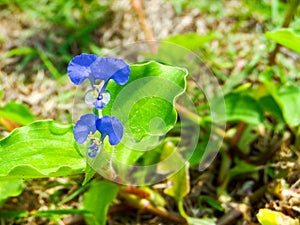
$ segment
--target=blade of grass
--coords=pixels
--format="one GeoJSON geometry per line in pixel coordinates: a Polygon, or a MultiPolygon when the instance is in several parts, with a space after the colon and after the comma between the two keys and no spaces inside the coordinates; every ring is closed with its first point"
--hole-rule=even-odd
{"type": "Polygon", "coordinates": [[[82,186],[67,197],[58,203],[58,206],[60,206],[70,201],[83,192],[88,188],[89,184],[82,186]]]}
{"type": "Polygon", "coordinates": [[[61,76],[61,74],[59,72],[49,59],[41,50],[39,50],[37,51],[39,56],[45,65],[49,70],[55,79],[59,79],[61,76]]]}

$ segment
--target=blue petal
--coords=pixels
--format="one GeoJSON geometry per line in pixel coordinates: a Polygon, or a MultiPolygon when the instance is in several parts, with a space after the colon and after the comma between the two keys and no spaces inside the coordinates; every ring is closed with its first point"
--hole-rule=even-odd
{"type": "Polygon", "coordinates": [[[106,105],[106,103],[101,100],[96,99],[95,103],[94,101],[94,106],[95,108],[101,110],[99,109],[103,109],[106,105]]]}
{"type": "Polygon", "coordinates": [[[93,84],[94,82],[94,78],[91,74],[90,72],[91,72],[90,68],[91,66],[99,57],[93,54],[83,54],[76,56],[72,59],[68,65],[67,72],[68,70],[68,74],[72,82],[76,85],[77,85],[81,84],[84,80],[88,78],[90,79],[93,84]]]}
{"type": "Polygon", "coordinates": [[[108,80],[113,79],[116,83],[120,85],[124,85],[129,79],[130,72],[130,68],[128,64],[123,60],[115,58],[107,57],[109,58],[98,58],[91,66],[91,72],[92,76],[96,79],[105,80],[103,81],[108,82],[108,80]]]}
{"type": "Polygon", "coordinates": [[[94,158],[98,153],[99,155],[100,150],[101,152],[102,146],[102,142],[100,145],[96,145],[98,144],[92,142],[89,147],[88,150],[88,155],[90,158],[94,158]]]}
{"type": "Polygon", "coordinates": [[[100,97],[99,99],[99,97],[97,98],[96,99],[94,103],[94,107],[98,109],[102,109],[103,108],[107,105],[110,100],[110,95],[108,91],[105,91],[100,97]]]}
{"type": "Polygon", "coordinates": [[[115,117],[104,116],[96,121],[96,127],[97,129],[102,135],[101,139],[103,140],[108,134],[109,138],[109,141],[111,145],[115,145],[119,143],[121,141],[123,134],[123,130],[124,130],[123,126],[117,118],[115,117]]]}
{"type": "Polygon", "coordinates": [[[95,150],[88,149],[88,156],[91,158],[95,158],[95,157],[98,153],[98,151],[93,151],[95,150]]]}
{"type": "Polygon", "coordinates": [[[96,129],[95,123],[98,118],[96,115],[92,114],[87,114],[82,116],[81,116],[79,120],[77,122],[75,126],[73,131],[75,140],[80,144],[83,144],[86,140],[90,132],[95,133],[96,129]]]}

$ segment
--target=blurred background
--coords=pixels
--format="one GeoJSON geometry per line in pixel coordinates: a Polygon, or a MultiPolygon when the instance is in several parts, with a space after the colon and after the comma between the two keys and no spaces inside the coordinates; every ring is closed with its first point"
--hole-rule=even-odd
{"type": "MultiPolygon", "coordinates": [[[[17,100],[26,103],[33,111],[35,115],[41,118],[56,118],[65,121],[70,121],[66,113],[70,107],[73,87],[66,80],[66,66],[72,57],[83,52],[101,55],[135,42],[149,40],[163,40],[173,35],[193,32],[197,34],[207,36],[209,40],[198,45],[196,49],[203,60],[218,77],[222,81],[246,68],[251,62],[251,73],[259,68],[258,60],[260,55],[267,54],[265,50],[269,44],[261,33],[280,26],[283,22],[286,3],[281,1],[242,1],[232,0],[228,1],[216,0],[209,1],[185,0],[158,0],[136,1],[124,0],[108,1],[102,0],[86,1],[82,0],[70,1],[57,0],[53,1],[41,0],[32,1],[26,0],[16,1],[0,0],[0,15],[1,19],[0,28],[0,77],[2,81],[3,101],[17,100]]],[[[288,56],[293,59],[298,59],[298,55],[288,52],[288,56]]],[[[288,70],[293,70],[288,58],[284,63],[288,65],[288,70]]],[[[294,20],[291,26],[299,27],[299,20],[294,20]]]]}

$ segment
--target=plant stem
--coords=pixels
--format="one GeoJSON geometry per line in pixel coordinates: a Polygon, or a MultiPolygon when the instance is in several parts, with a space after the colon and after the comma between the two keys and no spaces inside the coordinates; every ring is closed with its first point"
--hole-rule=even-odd
{"type": "Polygon", "coordinates": [[[196,114],[190,111],[186,108],[184,106],[180,105],[177,102],[175,105],[176,110],[185,117],[192,122],[198,125],[200,125],[202,121],[200,117],[196,114]]]}
{"type": "Polygon", "coordinates": [[[133,194],[141,198],[143,198],[148,199],[150,196],[151,195],[147,192],[136,187],[128,186],[124,188],[124,191],[128,193],[129,194],[133,194]]]}
{"type": "Polygon", "coordinates": [[[169,220],[177,224],[186,224],[186,219],[174,213],[170,212],[169,212],[165,209],[161,207],[157,207],[152,204],[149,200],[144,198],[140,198],[137,196],[133,194],[129,194],[125,191],[120,189],[119,194],[123,199],[125,199],[129,206],[137,209],[143,212],[151,213],[169,220]]]}
{"type": "Polygon", "coordinates": [[[232,224],[243,215],[242,212],[236,209],[232,209],[234,210],[230,210],[228,213],[223,216],[218,220],[217,225],[228,225],[232,224]]]}
{"type": "Polygon", "coordinates": [[[150,205],[147,207],[147,211],[157,215],[165,218],[176,223],[177,224],[186,224],[186,219],[174,213],[169,212],[162,208],[158,208],[153,206],[154,205],[150,205]]]}
{"type": "Polygon", "coordinates": [[[188,218],[188,216],[185,212],[183,205],[183,200],[181,200],[177,202],[177,206],[180,214],[182,216],[186,219],[188,218]]]}
{"type": "MultiPolygon", "coordinates": [[[[294,17],[296,12],[297,12],[298,5],[300,4],[300,0],[292,0],[292,2],[290,4],[287,12],[282,25],[282,28],[288,28],[294,17]]],[[[278,53],[281,46],[280,44],[276,44],[275,48],[274,49],[270,54],[269,57],[269,61],[268,65],[272,66],[273,65],[275,64],[275,61],[277,53],[278,53]]]]}
{"type": "Polygon", "coordinates": [[[21,127],[20,125],[15,122],[4,118],[0,118],[0,123],[7,131],[11,131],[15,129],[16,128],[21,127]]]}
{"type": "Polygon", "coordinates": [[[141,1],[139,0],[131,0],[131,5],[137,16],[140,24],[142,28],[146,38],[147,42],[148,42],[151,49],[151,51],[155,53],[157,50],[156,46],[154,42],[155,41],[153,33],[146,20],[146,19],[142,5],[141,1]]]}
{"type": "Polygon", "coordinates": [[[247,127],[247,124],[245,122],[241,121],[242,122],[239,122],[236,132],[233,138],[232,139],[233,146],[234,145],[238,146],[238,144],[243,133],[247,127]]]}

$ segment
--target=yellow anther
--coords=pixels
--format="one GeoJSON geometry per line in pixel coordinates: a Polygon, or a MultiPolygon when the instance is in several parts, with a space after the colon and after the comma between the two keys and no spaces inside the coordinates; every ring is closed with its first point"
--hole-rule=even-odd
{"type": "Polygon", "coordinates": [[[98,139],[94,139],[93,142],[94,143],[97,145],[100,145],[100,141],[98,139]]]}
{"type": "Polygon", "coordinates": [[[94,139],[94,136],[92,132],[91,131],[88,135],[89,140],[90,139],[94,139]]]}
{"type": "Polygon", "coordinates": [[[96,98],[98,97],[98,93],[95,89],[92,93],[92,95],[95,99],[96,98]]]}

